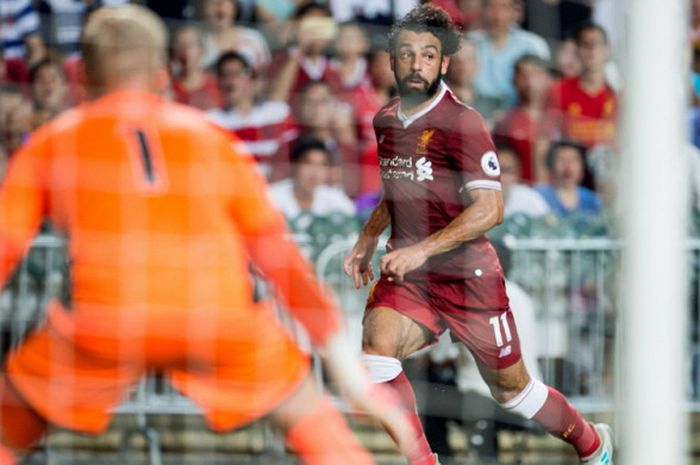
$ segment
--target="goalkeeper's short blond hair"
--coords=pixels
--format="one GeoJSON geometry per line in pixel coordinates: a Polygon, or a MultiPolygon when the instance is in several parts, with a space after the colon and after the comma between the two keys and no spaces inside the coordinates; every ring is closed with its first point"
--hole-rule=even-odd
{"type": "Polygon", "coordinates": [[[81,42],[88,86],[94,91],[98,91],[114,84],[119,84],[137,75],[145,73],[154,73],[164,66],[168,39],[166,27],[160,18],[149,9],[135,4],[126,4],[121,6],[100,8],[90,15],[82,31],[81,42]]]}

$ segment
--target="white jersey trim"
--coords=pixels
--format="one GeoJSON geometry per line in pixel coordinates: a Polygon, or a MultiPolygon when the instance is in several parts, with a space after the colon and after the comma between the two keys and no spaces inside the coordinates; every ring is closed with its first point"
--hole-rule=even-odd
{"type": "Polygon", "coordinates": [[[245,144],[250,152],[257,156],[269,156],[274,155],[278,150],[281,144],[276,140],[270,140],[252,141],[242,140],[245,144]]]}
{"type": "Polygon", "coordinates": [[[397,118],[402,122],[404,129],[411,125],[414,122],[431,111],[437,106],[444,96],[448,89],[447,85],[442,80],[440,83],[440,89],[429,106],[419,112],[409,116],[405,115],[401,109],[400,104],[397,113],[397,118]]]}
{"type": "Polygon", "coordinates": [[[227,129],[237,129],[251,127],[259,127],[282,123],[290,114],[289,106],[283,102],[277,102],[269,101],[255,106],[249,115],[244,115],[235,111],[227,111],[219,109],[211,110],[207,112],[208,116],[217,124],[227,129]]]}
{"type": "Polygon", "coordinates": [[[488,180],[476,180],[465,183],[459,192],[468,191],[476,189],[481,189],[502,190],[502,187],[500,181],[488,180]]]}
{"type": "Polygon", "coordinates": [[[326,58],[322,57],[319,58],[317,63],[312,62],[304,57],[300,62],[301,67],[312,80],[316,81],[322,78],[326,68],[328,62],[326,58]]]}

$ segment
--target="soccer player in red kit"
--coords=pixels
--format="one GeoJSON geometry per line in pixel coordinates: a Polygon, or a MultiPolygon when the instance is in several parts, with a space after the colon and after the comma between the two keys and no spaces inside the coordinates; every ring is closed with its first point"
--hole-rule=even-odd
{"type": "MultiPolygon", "coordinates": [[[[370,292],[363,323],[363,353],[373,381],[393,386],[410,409],[415,413],[415,395],[402,369],[401,360],[433,341],[447,329],[471,350],[495,399],[508,409],[538,421],[550,433],[572,444],[585,464],[612,464],[612,447],[609,426],[588,424],[559,392],[530,377],[521,358],[519,340],[505,290],[503,271],[485,232],[502,220],[503,210],[498,161],[487,127],[476,110],[462,104],[441,80],[458,45],[457,31],[444,11],[425,4],[412,11],[393,27],[388,40],[392,66],[399,89],[399,97],[389,102],[375,117],[374,124],[379,147],[379,161],[385,196],[372,213],[344,264],[346,272],[354,278],[356,288],[374,278],[371,262],[380,235],[390,224],[391,234],[386,254],[380,262],[381,277],[370,292]]],[[[411,420],[420,433],[411,449],[404,451],[411,465],[433,465],[438,463],[420,427],[417,414],[411,420]]]]}
{"type": "Polygon", "coordinates": [[[356,441],[334,405],[323,394],[310,374],[308,358],[282,327],[268,304],[254,302],[247,271],[251,259],[271,282],[290,311],[306,328],[313,343],[321,350],[333,376],[351,400],[392,424],[392,432],[405,439],[409,430],[398,407],[391,409],[391,396],[384,390],[374,391],[358,357],[354,357],[340,324],[341,316],[288,236],[283,217],[272,205],[249,157],[232,148],[229,137],[195,110],[163,100],[156,93],[167,83],[165,26],[152,12],[134,4],[94,11],[83,30],[82,43],[87,79],[95,98],[41,127],[13,158],[0,191],[0,286],[13,270],[45,217],[67,237],[71,266],[71,303],[51,302],[48,320],[8,355],[0,379],[0,465],[8,465],[40,439],[49,423],[96,435],[107,428],[113,409],[147,370],[159,370],[184,394],[196,402],[213,431],[229,431],[268,414],[286,433],[286,439],[306,465],[373,465],[372,457],[356,441]]]}

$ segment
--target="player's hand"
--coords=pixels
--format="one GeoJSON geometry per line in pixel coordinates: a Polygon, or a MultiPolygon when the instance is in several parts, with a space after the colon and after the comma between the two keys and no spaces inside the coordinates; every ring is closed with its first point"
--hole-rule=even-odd
{"type": "Polygon", "coordinates": [[[388,387],[371,382],[365,368],[356,352],[350,345],[344,332],[332,336],[322,349],[321,353],[330,376],[345,399],[349,401],[353,406],[377,419],[387,430],[394,439],[402,453],[409,454],[413,447],[418,433],[414,430],[396,393],[388,387]]]}
{"type": "Polygon", "coordinates": [[[382,274],[387,276],[390,281],[403,282],[405,275],[419,268],[425,264],[428,258],[423,248],[419,245],[416,245],[394,250],[382,257],[380,264],[380,270],[382,274]]]}
{"type": "Polygon", "coordinates": [[[375,277],[371,261],[378,243],[378,238],[364,235],[360,236],[350,252],[346,257],[344,261],[343,266],[345,273],[353,278],[355,288],[359,289],[360,285],[364,286],[371,282],[375,277]]]}

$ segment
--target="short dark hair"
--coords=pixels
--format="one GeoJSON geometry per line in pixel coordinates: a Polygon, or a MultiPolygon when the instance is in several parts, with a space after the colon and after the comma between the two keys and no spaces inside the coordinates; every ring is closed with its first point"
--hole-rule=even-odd
{"type": "Polygon", "coordinates": [[[529,53],[527,53],[516,60],[513,69],[516,70],[523,64],[532,64],[546,71],[549,71],[550,67],[547,61],[536,55],[529,53]]]}
{"type": "Polygon", "coordinates": [[[578,25],[574,38],[578,46],[580,44],[584,33],[592,30],[594,31],[598,31],[602,36],[606,45],[609,45],[609,39],[607,33],[604,28],[600,25],[596,23],[589,21],[585,21],[578,25]]]}
{"type": "Polygon", "coordinates": [[[313,0],[309,0],[302,3],[292,12],[291,17],[293,19],[299,19],[305,16],[309,13],[315,10],[319,12],[325,16],[329,17],[331,16],[331,12],[325,4],[318,1],[313,0]]]}
{"type": "Polygon", "coordinates": [[[497,153],[501,151],[506,151],[514,153],[516,153],[516,151],[512,145],[508,142],[498,139],[497,134],[494,134],[495,149],[497,153]]]}
{"type": "Polygon", "coordinates": [[[586,148],[581,144],[575,141],[569,140],[559,140],[561,141],[556,141],[551,144],[546,154],[545,161],[546,166],[550,171],[553,169],[556,159],[559,150],[563,148],[572,148],[576,150],[579,155],[583,164],[585,162],[585,158],[586,148]]]}
{"type": "Polygon", "coordinates": [[[408,30],[419,33],[426,32],[430,33],[437,37],[441,44],[441,52],[443,56],[451,56],[459,49],[460,45],[459,41],[460,37],[459,31],[447,12],[441,8],[428,4],[423,4],[413,9],[391,27],[388,37],[388,45],[387,50],[393,55],[395,51],[396,44],[399,33],[403,30],[408,30]]]}
{"type": "Polygon", "coordinates": [[[50,57],[47,57],[42,59],[34,65],[31,68],[29,72],[29,83],[33,85],[35,81],[40,70],[47,67],[53,67],[58,70],[59,73],[64,81],[68,81],[68,77],[66,71],[61,63],[55,59],[50,57]]]}
{"type": "Polygon", "coordinates": [[[495,151],[499,157],[503,152],[508,152],[512,154],[514,159],[520,164],[520,160],[517,152],[513,146],[509,143],[505,141],[497,139],[499,138],[494,136],[495,142],[495,151]]]}
{"type": "Polygon", "coordinates": [[[237,61],[241,63],[247,72],[252,73],[253,69],[250,63],[246,57],[240,53],[235,51],[229,51],[220,55],[215,65],[215,70],[218,77],[221,78],[223,72],[223,68],[227,62],[232,61],[237,61]]]}
{"type": "Polygon", "coordinates": [[[293,142],[290,157],[290,161],[292,165],[299,163],[307,152],[313,150],[319,150],[324,152],[326,156],[329,165],[334,164],[334,159],[333,155],[327,146],[319,139],[313,136],[307,135],[300,136],[293,142]]]}
{"type": "Polygon", "coordinates": [[[328,81],[322,80],[309,80],[302,85],[299,90],[298,93],[299,96],[306,94],[308,90],[314,87],[323,87],[328,90],[330,94],[334,95],[333,89],[331,85],[328,81]]]}

